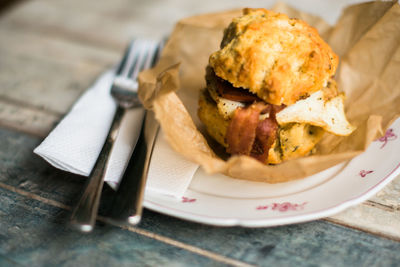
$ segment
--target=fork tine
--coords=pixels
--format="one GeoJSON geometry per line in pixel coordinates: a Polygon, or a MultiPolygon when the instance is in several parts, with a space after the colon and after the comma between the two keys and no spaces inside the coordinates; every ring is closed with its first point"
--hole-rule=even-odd
{"type": "Polygon", "coordinates": [[[143,59],[141,63],[141,65],[139,65],[137,73],[134,74],[136,75],[131,78],[136,79],[140,71],[144,70],[148,68],[148,66],[147,62],[149,61],[149,57],[151,57],[151,51],[153,46],[152,42],[147,42],[143,49],[143,59]]]}
{"type": "Polygon", "coordinates": [[[141,45],[141,41],[139,40],[134,40],[136,41],[132,41],[131,45],[129,47],[129,52],[127,55],[127,61],[126,59],[125,64],[123,67],[122,72],[117,76],[121,76],[128,77],[131,68],[136,65],[137,57],[137,56],[140,51],[141,45]]]}
{"type": "Polygon", "coordinates": [[[135,59],[128,67],[128,72],[126,73],[126,77],[130,79],[132,76],[132,72],[133,74],[134,70],[139,63],[140,65],[141,59],[141,55],[143,47],[143,40],[136,40],[136,47],[134,53],[135,51],[135,59]]]}
{"type": "Polygon", "coordinates": [[[154,53],[151,65],[154,66],[158,60],[160,48],[160,44],[162,43],[158,43],[155,49],[155,53],[154,53]]]}
{"type": "Polygon", "coordinates": [[[157,47],[157,43],[153,42],[152,41],[149,45],[150,47],[147,52],[147,55],[145,63],[143,67],[143,69],[147,69],[153,66],[150,64],[152,63],[154,55],[155,55],[157,47]]]}
{"type": "Polygon", "coordinates": [[[164,37],[160,42],[160,47],[159,48],[160,52],[163,50],[167,42],[169,37],[164,37]]]}
{"type": "Polygon", "coordinates": [[[161,54],[161,52],[167,40],[165,37],[164,39],[163,39],[157,44],[155,53],[154,53],[152,61],[151,66],[154,66],[159,59],[159,58],[161,54]]]}
{"type": "Polygon", "coordinates": [[[116,75],[120,75],[125,67],[127,63],[127,61],[135,42],[135,40],[132,40],[124,53],[124,55],[120,63],[116,72],[116,75]]]}
{"type": "Polygon", "coordinates": [[[161,40],[159,43],[155,43],[148,41],[137,39],[133,39],[130,43],[124,54],[125,55],[121,61],[116,72],[116,76],[121,76],[133,79],[134,80],[136,79],[138,74],[141,70],[150,68],[150,67],[154,66],[158,59],[166,41],[166,39],[161,40]]]}
{"type": "Polygon", "coordinates": [[[147,69],[153,66],[153,62],[159,57],[157,55],[162,47],[160,43],[150,41],[140,40],[136,39],[134,43],[133,43],[129,52],[130,54],[124,62],[126,63],[121,74],[116,76],[113,83],[111,90],[111,94],[117,101],[121,105],[125,107],[130,107],[139,105],[139,101],[134,101],[137,97],[137,77],[140,71],[147,69]]]}
{"type": "Polygon", "coordinates": [[[138,74],[143,68],[144,63],[146,59],[148,43],[149,42],[143,41],[142,40],[141,45],[138,55],[138,59],[135,65],[133,66],[132,71],[132,72],[128,74],[130,78],[134,80],[137,78],[138,74]]]}

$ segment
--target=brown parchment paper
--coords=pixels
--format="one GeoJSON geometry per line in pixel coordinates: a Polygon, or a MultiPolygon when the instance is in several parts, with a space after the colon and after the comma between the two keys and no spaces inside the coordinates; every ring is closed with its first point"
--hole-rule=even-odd
{"type": "Polygon", "coordinates": [[[165,47],[158,65],[152,69],[141,73],[139,77],[139,95],[146,108],[153,109],[170,144],[178,152],[190,160],[199,164],[209,173],[222,173],[236,178],[273,183],[288,181],[308,176],[352,158],[363,152],[373,140],[377,138],[400,114],[400,6],[395,2],[371,2],[348,7],[333,28],[318,17],[298,11],[284,4],[276,5],[273,10],[302,19],[318,29],[320,34],[340,57],[341,61],[336,77],[340,89],[346,93],[346,113],[349,121],[358,128],[353,134],[347,137],[342,137],[326,134],[317,147],[317,152],[313,155],[275,165],[265,165],[247,156],[233,156],[226,160],[219,158],[207,142],[206,132],[197,116],[197,103],[200,90],[205,87],[205,69],[210,54],[218,49],[225,28],[233,18],[241,15],[241,9],[202,15],[186,18],[178,22],[165,47]]]}

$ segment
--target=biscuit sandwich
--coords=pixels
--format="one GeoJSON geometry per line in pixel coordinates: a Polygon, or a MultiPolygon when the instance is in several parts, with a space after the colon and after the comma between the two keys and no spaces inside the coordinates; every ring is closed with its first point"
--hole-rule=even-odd
{"type": "Polygon", "coordinates": [[[338,63],[338,58],[327,43],[323,41],[316,30],[301,20],[289,18],[285,15],[262,9],[244,9],[243,16],[234,19],[225,30],[219,50],[211,54],[206,71],[207,86],[200,94],[198,114],[211,137],[224,147],[229,154],[250,156],[266,164],[275,164],[310,154],[325,132],[341,136],[351,135],[355,128],[347,120],[344,111],[344,94],[339,92],[333,79],[338,63]]]}

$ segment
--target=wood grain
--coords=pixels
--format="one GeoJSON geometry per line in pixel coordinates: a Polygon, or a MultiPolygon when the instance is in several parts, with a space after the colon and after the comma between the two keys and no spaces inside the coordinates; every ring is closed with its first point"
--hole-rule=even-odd
{"type": "Polygon", "coordinates": [[[371,233],[395,240],[400,241],[400,210],[389,206],[384,206],[372,201],[368,201],[360,205],[349,208],[343,212],[326,219],[329,221],[371,233]]]}
{"type": "Polygon", "coordinates": [[[58,114],[54,114],[40,110],[40,109],[26,107],[25,103],[19,103],[6,98],[0,96],[0,126],[35,135],[40,137],[44,137],[49,133],[61,116],[58,114]]]}
{"type": "Polygon", "coordinates": [[[0,29],[0,35],[8,38],[0,38],[0,49],[2,57],[0,64],[0,95],[24,103],[35,106],[44,110],[64,114],[76,99],[94,80],[103,70],[113,65],[119,57],[119,53],[100,49],[94,49],[87,46],[67,42],[49,37],[34,34],[27,32],[19,32],[8,30],[0,29]]]}
{"type": "MultiPolygon", "coordinates": [[[[0,197],[1,201],[0,214],[1,218],[0,225],[2,232],[0,239],[0,262],[3,267],[3,263],[12,263],[8,266],[58,266],[64,265],[71,266],[188,266],[228,266],[229,261],[226,263],[186,250],[128,230],[124,230],[116,227],[99,225],[91,235],[84,235],[70,229],[64,222],[69,215],[66,211],[14,193],[0,188],[0,197]]],[[[238,266],[239,261],[234,261],[238,266]]]]}
{"type": "MultiPolygon", "coordinates": [[[[170,0],[162,4],[157,1],[151,5],[143,1],[132,2],[128,0],[104,1],[37,0],[24,2],[0,16],[0,36],[7,36],[0,39],[0,126],[39,136],[43,138],[89,85],[94,81],[99,74],[117,62],[126,44],[133,36],[155,39],[161,38],[171,30],[176,20],[187,15],[242,5],[231,1],[222,1],[208,5],[202,1],[191,4],[170,0]],[[154,5],[159,5],[164,8],[154,8],[154,5]]],[[[400,176],[369,201],[330,218],[333,222],[397,240],[400,238],[400,176]]],[[[25,173],[23,177],[30,183],[34,183],[31,177],[37,175],[52,182],[35,193],[48,194],[58,186],[62,186],[62,182],[54,182],[54,175],[67,180],[68,175],[60,173],[54,174],[51,167],[45,168],[38,170],[33,169],[29,174],[25,173]]],[[[30,152],[25,151],[24,163],[36,160],[30,152]]],[[[8,171],[12,173],[21,168],[19,162],[8,171]]],[[[9,163],[8,155],[1,160],[9,163]]],[[[73,195],[79,191],[72,190],[73,195]]]]}

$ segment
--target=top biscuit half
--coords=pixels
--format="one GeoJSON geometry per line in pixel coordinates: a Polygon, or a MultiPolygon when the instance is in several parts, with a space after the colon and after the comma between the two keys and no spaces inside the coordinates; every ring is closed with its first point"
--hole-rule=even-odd
{"type": "Polygon", "coordinates": [[[323,41],[316,30],[301,20],[288,18],[288,16],[263,9],[244,9],[244,15],[233,20],[225,31],[220,50],[215,52],[210,56],[209,63],[219,77],[230,82],[235,87],[248,89],[266,102],[277,105],[290,105],[301,99],[305,98],[324,87],[330,78],[335,74],[338,63],[338,58],[327,43],[323,41]]]}

